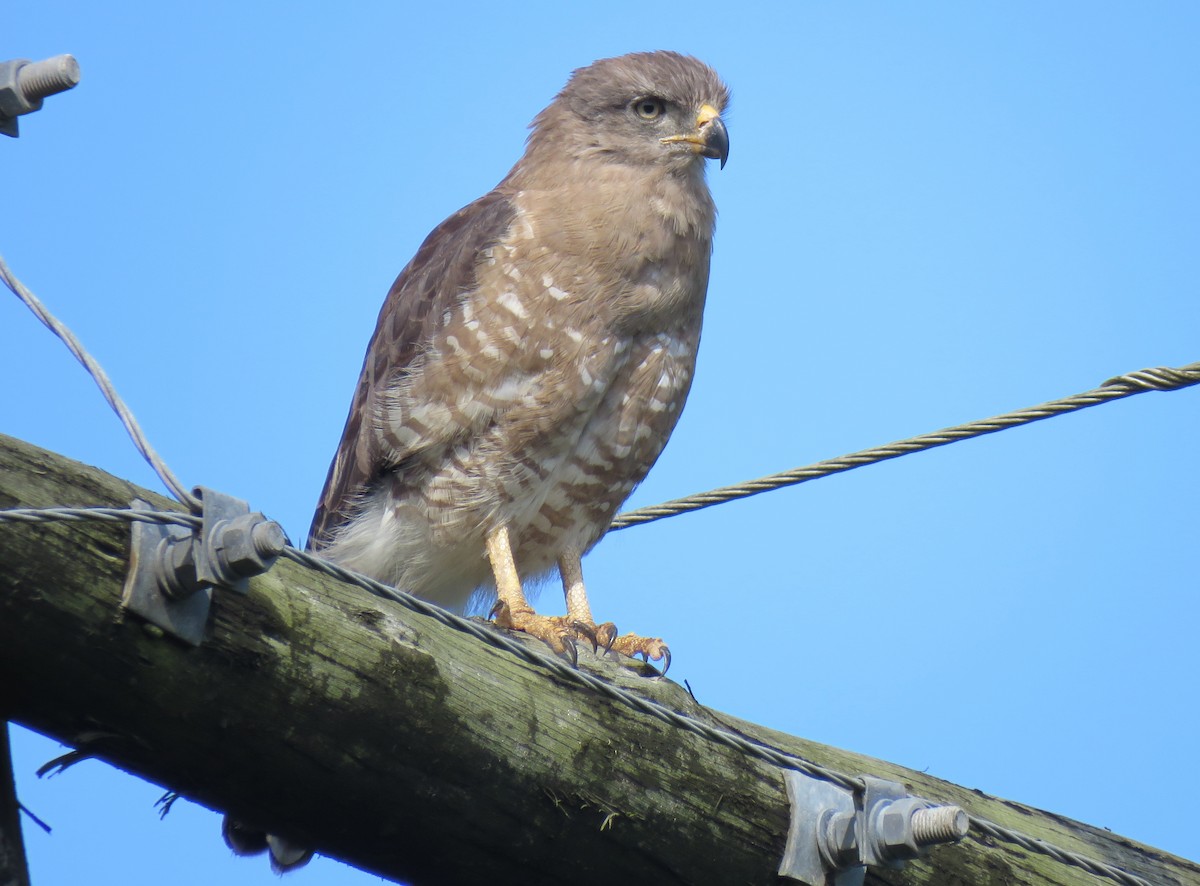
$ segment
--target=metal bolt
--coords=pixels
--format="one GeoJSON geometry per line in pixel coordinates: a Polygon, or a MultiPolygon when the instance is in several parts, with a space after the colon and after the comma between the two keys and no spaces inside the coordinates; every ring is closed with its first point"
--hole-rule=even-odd
{"type": "Polygon", "coordinates": [[[38,102],[45,97],[65,91],[77,85],[80,81],[80,68],[75,58],[67,53],[43,61],[27,63],[17,71],[17,85],[28,102],[38,102]]]}
{"type": "Polygon", "coordinates": [[[957,806],[948,805],[928,807],[915,811],[911,821],[914,840],[921,847],[944,843],[956,842],[964,838],[969,830],[969,818],[966,812],[957,806]]]}
{"type": "Polygon", "coordinates": [[[822,815],[818,824],[817,835],[818,851],[827,868],[837,870],[859,863],[859,849],[856,828],[857,815],[853,812],[835,812],[827,809],[822,815]]]}
{"type": "Polygon", "coordinates": [[[969,825],[968,817],[961,808],[954,806],[932,806],[917,798],[910,797],[885,804],[874,817],[871,838],[877,854],[885,860],[898,860],[915,858],[931,845],[958,841],[966,835],[969,825]]]}
{"type": "Polygon", "coordinates": [[[256,552],[264,559],[272,559],[282,554],[287,545],[287,538],[282,528],[276,521],[265,521],[256,524],[252,532],[252,538],[256,552]]]}
{"type": "Polygon", "coordinates": [[[155,557],[158,586],[163,594],[170,599],[178,600],[186,598],[199,589],[203,584],[198,580],[192,538],[176,539],[166,536],[161,539],[157,547],[155,557]]]}
{"type": "Polygon", "coordinates": [[[259,513],[245,514],[218,524],[213,533],[217,567],[226,579],[232,581],[262,573],[270,567],[270,562],[282,552],[286,541],[282,528],[259,513]]]}
{"type": "Polygon", "coordinates": [[[17,118],[22,115],[39,110],[45,97],[74,87],[80,81],[80,71],[77,61],[70,55],[61,55],[35,63],[24,59],[0,62],[0,133],[14,137],[19,135],[17,118]]]}

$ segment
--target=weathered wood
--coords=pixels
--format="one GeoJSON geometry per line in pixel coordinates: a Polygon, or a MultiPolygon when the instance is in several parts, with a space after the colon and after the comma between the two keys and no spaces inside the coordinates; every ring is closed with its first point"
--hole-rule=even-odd
{"type": "MultiPolygon", "coordinates": [[[[206,641],[196,649],[175,641],[118,608],[131,534],[126,524],[0,524],[0,707],[15,720],[71,745],[85,741],[94,755],[215,809],[226,810],[382,876],[421,884],[456,883],[772,883],[783,848],[789,810],[781,774],[771,766],[660,722],[388,601],[284,561],[252,582],[248,597],[217,593],[206,641]]],[[[580,665],[668,706],[845,773],[872,773],[903,782],[913,793],[963,806],[970,812],[1162,883],[1200,883],[1199,866],[1089,826],[931,778],[925,774],[788,736],[703,708],[671,681],[646,680],[633,669],[584,654],[580,665]]],[[[172,507],[165,499],[94,469],[0,435],[0,506],[125,505],[136,495],[172,507]]],[[[1100,882],[1048,858],[972,838],[895,872],[871,873],[876,884],[1048,884],[1100,882]]]]}
{"type": "Polygon", "coordinates": [[[7,722],[0,718],[0,886],[29,886],[28,870],[21,830],[20,813],[13,774],[7,722]]]}

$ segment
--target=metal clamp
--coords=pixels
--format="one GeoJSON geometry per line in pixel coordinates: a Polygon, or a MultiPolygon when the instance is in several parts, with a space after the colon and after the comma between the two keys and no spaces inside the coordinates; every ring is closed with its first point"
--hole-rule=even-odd
{"type": "MultiPolygon", "coordinates": [[[[249,577],[268,571],[288,543],[281,526],[257,512],[251,513],[245,501],[199,486],[193,491],[202,503],[200,534],[180,525],[138,521],[132,524],[131,562],[122,597],[122,605],[171,634],[196,646],[202,642],[214,586],[245,595],[249,577]]],[[[141,500],[133,500],[132,507],[139,510],[157,510],[154,506],[141,500]]]]}
{"type": "Polygon", "coordinates": [[[73,88],[80,80],[80,68],[73,56],[64,54],[37,62],[21,59],[0,62],[0,133],[15,137],[19,137],[18,116],[39,110],[45,97],[73,88]]]}
{"type": "Polygon", "coordinates": [[[791,821],[784,855],[778,874],[811,886],[862,886],[868,864],[899,869],[905,861],[922,855],[933,845],[958,841],[966,836],[970,822],[966,813],[957,806],[939,806],[920,798],[908,796],[901,784],[868,776],[862,777],[864,789],[858,793],[792,769],[784,772],[791,809],[791,821]]]}

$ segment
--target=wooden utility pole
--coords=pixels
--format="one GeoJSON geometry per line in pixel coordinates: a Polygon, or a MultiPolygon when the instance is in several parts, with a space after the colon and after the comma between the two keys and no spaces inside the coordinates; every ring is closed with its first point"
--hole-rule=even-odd
{"type": "Polygon", "coordinates": [[[20,814],[12,768],[7,724],[0,721],[0,886],[29,886],[28,870],[21,837],[20,814]]]}
{"type": "MultiPolygon", "coordinates": [[[[118,602],[128,565],[130,529],[126,523],[0,524],[0,713],[213,809],[223,810],[387,878],[419,884],[484,882],[533,884],[692,883],[775,883],[790,815],[779,768],[655,719],[389,601],[286,561],[252,581],[247,597],[216,591],[206,639],[198,648],[180,642],[122,610],[118,602]]],[[[1109,833],[892,765],[772,731],[699,706],[679,686],[583,651],[580,666],[665,706],[840,772],[876,775],[904,783],[913,794],[939,801],[1160,883],[1199,883],[1200,867],[1109,833]]],[[[106,473],[0,435],[0,507],[125,506],[137,496],[172,510],[175,504],[106,473]]],[[[973,835],[896,871],[871,871],[867,881],[879,884],[1046,884],[1103,882],[1075,867],[973,835]]]]}

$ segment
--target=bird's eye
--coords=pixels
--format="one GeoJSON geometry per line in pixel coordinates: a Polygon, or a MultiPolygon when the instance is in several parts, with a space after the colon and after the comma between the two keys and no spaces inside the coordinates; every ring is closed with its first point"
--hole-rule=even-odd
{"type": "Polygon", "coordinates": [[[639,117],[645,120],[654,120],[662,116],[665,112],[665,103],[660,99],[652,97],[638,98],[633,104],[633,108],[639,117]]]}

